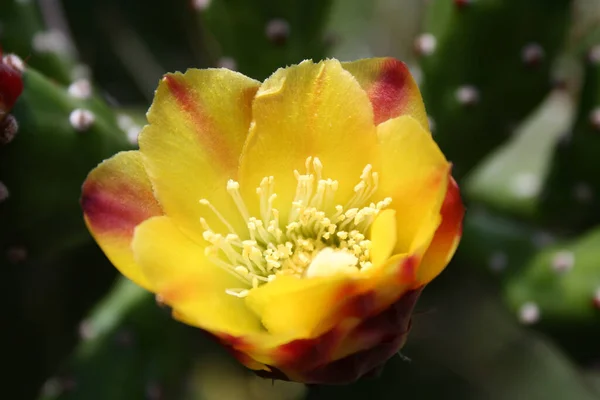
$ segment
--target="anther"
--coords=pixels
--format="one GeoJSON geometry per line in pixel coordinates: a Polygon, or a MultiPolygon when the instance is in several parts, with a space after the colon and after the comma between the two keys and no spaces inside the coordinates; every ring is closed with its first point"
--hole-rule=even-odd
{"type": "Polygon", "coordinates": [[[305,161],[306,175],[310,175],[310,168],[312,161],[313,158],[310,155],[305,161]]]}
{"type": "Polygon", "coordinates": [[[249,290],[245,289],[226,289],[226,293],[237,297],[242,298],[246,297],[249,293],[249,290]]]}
{"type": "Polygon", "coordinates": [[[227,228],[231,233],[235,233],[234,229],[231,225],[225,218],[208,200],[203,198],[199,200],[199,203],[210,208],[211,210],[227,228]]]}
{"type": "Polygon", "coordinates": [[[240,186],[238,182],[231,180],[227,181],[227,190],[233,199],[236,206],[239,212],[244,219],[244,220],[248,220],[249,214],[246,207],[244,202],[239,192],[239,188],[240,186]]]}

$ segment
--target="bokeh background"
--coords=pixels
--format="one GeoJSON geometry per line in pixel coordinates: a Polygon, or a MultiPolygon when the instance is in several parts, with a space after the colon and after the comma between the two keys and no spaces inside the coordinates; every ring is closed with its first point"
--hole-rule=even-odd
{"type": "Polygon", "coordinates": [[[12,112],[20,128],[10,142],[5,133],[0,148],[0,235],[2,367],[0,397],[10,399],[158,400],[351,399],[504,399],[585,400],[600,399],[600,115],[600,0],[0,0],[0,43],[5,54],[15,53],[25,61],[25,90],[12,112]],[[373,56],[394,56],[408,63],[422,89],[433,135],[452,163],[468,207],[462,244],[449,268],[425,290],[413,319],[413,329],[402,355],[390,360],[381,376],[344,387],[310,386],[261,380],[242,368],[202,334],[169,318],[169,310],[159,307],[152,296],[118,276],[84,228],[78,201],[82,181],[95,164],[121,150],[136,147],[136,139],[161,74],[191,67],[223,66],[262,80],[279,67],[310,58],[336,57],[345,60],[373,56]]]}

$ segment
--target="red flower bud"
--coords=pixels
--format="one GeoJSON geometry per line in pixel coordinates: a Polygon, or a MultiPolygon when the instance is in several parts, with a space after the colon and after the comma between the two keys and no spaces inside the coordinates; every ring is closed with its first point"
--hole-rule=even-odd
{"type": "Polygon", "coordinates": [[[0,60],[0,119],[3,119],[4,115],[8,114],[21,94],[23,90],[23,86],[22,73],[18,69],[6,62],[6,57],[1,59],[0,60]]]}

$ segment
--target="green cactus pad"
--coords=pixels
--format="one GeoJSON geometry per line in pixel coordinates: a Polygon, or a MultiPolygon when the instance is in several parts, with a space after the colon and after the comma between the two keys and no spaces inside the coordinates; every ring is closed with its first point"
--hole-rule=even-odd
{"type": "Polygon", "coordinates": [[[8,191],[8,197],[0,203],[0,219],[2,226],[0,233],[0,245],[2,249],[15,245],[27,247],[29,255],[40,255],[45,252],[57,253],[63,248],[69,248],[91,239],[84,225],[79,204],[81,186],[89,171],[104,159],[121,150],[133,147],[117,125],[115,117],[104,101],[93,95],[86,99],[71,95],[67,89],[31,69],[27,69],[23,76],[25,88],[12,112],[19,126],[18,133],[12,142],[0,148],[0,180],[8,191]]]}
{"type": "Polygon", "coordinates": [[[561,47],[569,18],[569,0],[548,1],[544,0],[521,1],[479,0],[460,8],[454,1],[431,1],[423,31],[432,34],[436,44],[434,53],[422,57],[423,80],[422,91],[428,111],[434,122],[436,139],[449,159],[455,162],[459,176],[466,173],[485,155],[506,139],[516,124],[528,115],[535,106],[539,104],[551,86],[551,64],[561,47]]]}
{"type": "Polygon", "coordinates": [[[207,34],[208,41],[212,38],[212,51],[223,65],[228,65],[256,79],[264,79],[275,70],[283,66],[298,63],[307,58],[320,59],[325,57],[327,45],[324,31],[332,0],[281,1],[273,0],[263,1],[260,6],[256,3],[243,0],[227,0],[225,1],[206,1],[206,8],[200,7],[198,12],[202,24],[208,29],[207,34]]]}
{"type": "Polygon", "coordinates": [[[600,229],[597,228],[578,239],[568,242],[561,243],[539,253],[528,263],[523,265],[521,272],[507,281],[504,290],[507,302],[516,313],[522,313],[526,304],[538,310],[536,318],[524,322],[539,324],[540,328],[557,335],[558,339],[568,341],[566,346],[583,358],[594,357],[594,352],[588,347],[595,342],[600,334],[600,269],[597,264],[600,257],[600,229]],[[581,340],[572,340],[577,336],[581,340]]]}
{"type": "Polygon", "coordinates": [[[187,328],[171,319],[167,311],[159,309],[152,295],[123,277],[116,285],[106,298],[99,303],[88,317],[80,326],[81,341],[68,363],[58,375],[46,382],[39,398],[45,400],[85,399],[90,400],[122,400],[164,398],[152,396],[168,396],[165,398],[177,398],[176,393],[180,393],[186,375],[185,372],[191,361],[189,350],[185,348],[187,341],[187,328]]]}
{"type": "Polygon", "coordinates": [[[543,185],[548,176],[554,151],[557,145],[569,130],[574,112],[574,104],[568,92],[561,90],[554,90],[533,114],[515,132],[513,138],[493,152],[478,164],[465,179],[464,186],[467,197],[508,213],[525,217],[533,217],[538,211],[543,185]]]}
{"type": "Polygon", "coordinates": [[[74,50],[64,34],[55,30],[46,30],[41,20],[36,3],[32,1],[4,0],[0,3],[0,43],[4,51],[19,54],[26,58],[26,63],[49,77],[63,84],[69,84],[76,76],[74,50]]]}
{"type": "Polygon", "coordinates": [[[598,160],[600,152],[600,46],[591,49],[585,60],[585,72],[577,116],[571,133],[561,144],[553,155],[550,172],[544,189],[544,193],[540,206],[542,216],[547,223],[562,229],[578,230],[590,228],[596,224],[600,223],[600,209],[597,205],[597,197],[600,193],[600,170],[598,160]]]}

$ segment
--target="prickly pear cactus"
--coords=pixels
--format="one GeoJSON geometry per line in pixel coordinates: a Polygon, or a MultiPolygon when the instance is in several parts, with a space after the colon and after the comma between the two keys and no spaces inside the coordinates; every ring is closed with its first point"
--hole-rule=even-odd
{"type": "Polygon", "coordinates": [[[254,2],[242,0],[228,0],[224,1],[195,1],[198,14],[207,30],[207,38],[212,39],[210,48],[220,65],[242,71],[246,74],[257,79],[264,79],[271,72],[282,66],[297,63],[307,58],[319,59],[325,57],[328,44],[325,29],[328,14],[332,4],[332,0],[313,0],[297,2],[270,0],[261,2],[260,6],[254,2]],[[256,56],[259,48],[260,56],[256,56]]]}
{"type": "MultiPolygon", "coordinates": [[[[3,301],[10,310],[16,331],[31,331],[29,342],[44,343],[49,348],[44,353],[49,361],[61,359],[72,342],[68,327],[102,291],[111,279],[112,271],[107,270],[103,256],[90,237],[80,215],[79,198],[81,184],[89,169],[105,158],[118,151],[132,146],[126,135],[117,125],[115,115],[103,100],[96,95],[87,81],[77,81],[66,87],[30,68],[15,54],[4,55],[4,62],[0,67],[4,75],[0,75],[1,86],[2,110],[6,113],[14,101],[14,106],[3,118],[0,154],[0,265],[10,286],[3,294],[3,301]],[[85,293],[73,288],[75,279],[87,286],[85,293]],[[15,102],[15,86],[22,83],[23,91],[15,102]],[[17,73],[10,64],[24,70],[17,73]],[[77,302],[68,300],[70,296],[77,296],[77,302]],[[85,274],[80,270],[83,265],[86,269],[85,274]]],[[[37,382],[49,373],[48,366],[36,360],[34,354],[44,350],[33,346],[30,353],[22,351],[22,347],[16,346],[7,351],[9,358],[14,354],[22,362],[16,363],[11,373],[25,372],[32,382],[37,382]]],[[[36,390],[35,386],[23,386],[22,391],[36,390]]],[[[15,334],[14,343],[21,343],[22,337],[15,334]]],[[[22,398],[23,392],[14,398],[22,398]]]]}
{"type": "Polygon", "coordinates": [[[0,218],[4,227],[0,235],[0,242],[3,248],[16,246],[27,249],[27,253],[33,256],[50,251],[55,253],[89,240],[89,236],[80,216],[78,199],[82,182],[87,174],[98,162],[120,150],[131,147],[126,135],[118,128],[115,116],[102,99],[96,97],[88,81],[78,81],[66,88],[30,68],[25,68],[22,78],[25,89],[11,112],[18,127],[13,140],[0,148],[0,180],[8,192],[0,207],[0,218]]]}
{"type": "Polygon", "coordinates": [[[457,256],[461,261],[495,280],[504,281],[520,271],[523,265],[529,261],[537,252],[540,247],[553,240],[548,234],[530,224],[520,221],[516,221],[480,207],[470,210],[463,229],[463,238],[459,252],[457,256]]]}
{"type": "Polygon", "coordinates": [[[0,4],[0,42],[5,51],[18,54],[27,59],[27,64],[42,72],[52,79],[64,84],[69,84],[79,73],[76,67],[76,59],[72,45],[62,31],[54,29],[46,29],[41,20],[41,13],[34,1],[4,0],[0,4]]]}
{"type": "Polygon", "coordinates": [[[519,216],[535,218],[539,216],[541,207],[543,186],[547,179],[552,167],[553,153],[568,134],[573,118],[575,102],[567,90],[557,89],[552,91],[530,116],[525,119],[510,138],[494,152],[482,160],[465,178],[464,189],[472,200],[483,203],[498,210],[519,216]]]}
{"type": "Polygon", "coordinates": [[[541,205],[542,212],[549,224],[570,229],[587,229],[600,222],[600,210],[597,204],[597,197],[600,192],[599,165],[597,159],[600,149],[600,46],[593,46],[581,58],[584,65],[584,79],[575,122],[553,156],[550,174],[546,183],[541,205]]]}
{"type": "Polygon", "coordinates": [[[598,144],[597,138],[598,76],[598,33],[583,35],[575,18],[574,27],[564,48],[563,64],[559,74],[568,74],[565,85],[553,89],[539,105],[517,126],[512,137],[479,162],[466,177],[463,184],[465,194],[476,207],[467,218],[460,258],[480,271],[485,270],[499,288],[507,305],[520,322],[551,335],[573,356],[583,363],[592,363],[600,358],[600,353],[591,350],[599,333],[600,321],[599,297],[600,293],[600,269],[595,262],[600,241],[597,229],[600,221],[595,199],[600,183],[596,171],[598,144]]]}
{"type": "MultiPolygon", "coordinates": [[[[8,55],[3,57],[0,51],[0,144],[5,145],[12,141],[18,129],[18,124],[16,120],[10,113],[15,103],[23,90],[22,70],[23,66],[21,60],[13,55],[8,55]]],[[[6,192],[3,196],[7,196],[6,192]]]]}
{"type": "Polygon", "coordinates": [[[563,345],[581,358],[589,362],[593,361],[597,355],[588,347],[593,345],[600,334],[600,269],[597,263],[600,252],[600,230],[596,229],[577,239],[565,242],[560,242],[539,253],[528,263],[524,265],[519,273],[509,279],[504,290],[509,305],[516,311],[523,322],[529,324],[540,324],[540,328],[550,332],[560,339],[563,345]],[[575,332],[574,327],[578,328],[575,332]]]}
{"type": "Polygon", "coordinates": [[[529,398],[590,400],[598,397],[597,340],[600,334],[600,269],[596,262],[600,245],[600,213],[596,201],[600,188],[597,158],[600,151],[600,44],[595,14],[589,13],[586,24],[571,20],[572,6],[580,12],[586,0],[471,0],[349,1],[199,0],[170,3],[160,0],[108,2],[0,0],[0,45],[4,52],[0,66],[0,266],[4,272],[3,302],[10,325],[8,342],[9,380],[26,378],[6,398],[37,398],[45,400],[96,399],[321,399],[334,397],[387,399],[390,395],[409,398],[529,398]],[[134,145],[155,86],[163,72],[190,67],[222,66],[261,80],[280,67],[311,58],[316,60],[338,53],[347,59],[380,55],[383,48],[415,56],[421,71],[421,87],[435,138],[453,165],[468,207],[461,245],[454,261],[424,296],[415,314],[413,339],[379,378],[343,388],[280,386],[248,374],[196,330],[174,322],[149,294],[123,279],[111,287],[114,271],[90,237],[83,223],[79,202],[81,184],[89,171],[102,160],[134,145]],[[582,93],[556,79],[554,66],[567,47],[573,62],[583,67],[582,93]],[[416,20],[425,15],[418,38],[399,38],[397,20],[416,20]],[[72,43],[79,44],[82,58],[96,68],[85,75],[72,43]],[[569,23],[579,34],[566,36],[569,23]],[[117,100],[102,96],[106,88],[117,100]]]}
{"type": "Polygon", "coordinates": [[[39,398],[45,400],[87,399],[92,400],[116,399],[173,398],[181,394],[186,372],[191,359],[186,356],[189,349],[184,348],[188,342],[186,336],[189,332],[184,325],[177,323],[170,318],[168,312],[159,308],[150,294],[126,279],[118,281],[108,296],[99,303],[85,320],[78,326],[81,340],[72,357],[58,372],[56,376],[48,379],[42,388],[39,398]],[[98,381],[107,382],[98,387],[98,381]]]}
{"type": "Polygon", "coordinates": [[[416,50],[420,55],[423,72],[422,92],[429,113],[435,126],[436,140],[449,158],[455,162],[457,175],[464,175],[485,155],[506,139],[517,125],[541,101],[552,86],[551,65],[560,50],[569,20],[570,0],[551,1],[539,0],[522,1],[516,0],[505,1],[493,0],[461,1],[434,0],[429,3],[422,36],[416,39],[416,50]]]}

